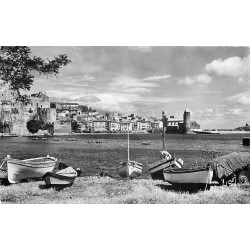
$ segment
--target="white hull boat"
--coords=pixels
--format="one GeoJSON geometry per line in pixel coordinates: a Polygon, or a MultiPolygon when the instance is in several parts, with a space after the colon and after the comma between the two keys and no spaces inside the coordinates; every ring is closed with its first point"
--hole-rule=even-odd
{"type": "Polygon", "coordinates": [[[131,179],[136,178],[140,176],[142,172],[142,164],[135,161],[131,161],[130,159],[129,152],[129,129],[128,131],[128,157],[127,161],[120,162],[116,167],[119,175],[124,178],[129,178],[131,179]]]}
{"type": "Polygon", "coordinates": [[[8,158],[7,163],[8,181],[11,183],[17,183],[25,180],[41,180],[44,175],[48,172],[52,172],[56,165],[57,161],[57,159],[53,157],[47,156],[48,157],[33,158],[24,160],[14,159],[9,159],[8,158]]]}
{"type": "Polygon", "coordinates": [[[191,186],[194,185],[206,187],[209,189],[210,187],[213,175],[213,170],[209,168],[199,168],[195,169],[191,168],[187,168],[175,169],[168,168],[163,171],[163,172],[165,180],[166,181],[174,185],[176,184],[183,185],[191,186]]]}
{"type": "Polygon", "coordinates": [[[142,164],[134,161],[130,161],[126,162],[127,161],[123,162],[122,162],[118,165],[117,166],[117,170],[119,175],[124,178],[130,178],[132,179],[140,176],[142,172],[142,164]]]}
{"type": "Polygon", "coordinates": [[[77,176],[77,171],[72,168],[73,167],[69,167],[55,173],[49,172],[44,175],[43,178],[47,186],[71,186],[77,176]]]}

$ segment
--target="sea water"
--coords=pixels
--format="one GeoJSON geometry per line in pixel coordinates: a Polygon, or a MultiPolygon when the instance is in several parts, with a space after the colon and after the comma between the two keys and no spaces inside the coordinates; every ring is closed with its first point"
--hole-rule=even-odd
{"type": "MultiPolygon", "coordinates": [[[[127,160],[127,156],[128,142],[126,134],[84,134],[75,136],[76,141],[68,141],[66,136],[58,137],[59,141],[54,141],[53,137],[49,137],[45,140],[40,139],[32,141],[32,137],[6,137],[0,138],[0,158],[2,161],[8,154],[13,158],[23,159],[38,157],[49,155],[57,158],[69,166],[82,168],[84,176],[93,175],[105,171],[113,175],[117,175],[116,169],[116,165],[121,161],[127,160]],[[103,143],[96,143],[99,139],[103,143]]],[[[250,147],[242,146],[242,140],[247,134],[224,134],[216,135],[194,134],[187,135],[177,134],[167,134],[165,140],[167,150],[177,158],[182,158],[184,162],[184,167],[195,167],[206,166],[209,161],[214,157],[229,153],[236,151],[250,151],[250,147]]],[[[130,134],[129,146],[130,150],[130,159],[139,162],[143,164],[143,173],[141,178],[151,178],[147,169],[147,164],[159,160],[160,155],[159,151],[163,149],[162,142],[162,138],[161,134],[130,134]],[[142,141],[148,141],[150,145],[143,145],[142,141]]]]}

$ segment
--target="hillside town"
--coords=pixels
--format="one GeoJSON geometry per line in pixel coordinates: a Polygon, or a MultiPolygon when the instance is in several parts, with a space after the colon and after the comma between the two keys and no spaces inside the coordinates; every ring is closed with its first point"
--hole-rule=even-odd
{"type": "MultiPolygon", "coordinates": [[[[9,133],[14,135],[23,136],[31,135],[27,128],[27,121],[34,119],[40,120],[45,124],[53,125],[51,131],[38,131],[44,134],[53,134],[55,135],[75,133],[122,133],[128,131],[128,130],[135,133],[152,133],[159,132],[163,125],[162,118],[148,117],[142,116],[135,114],[101,113],[94,109],[85,105],[81,105],[77,103],[57,102],[52,102],[48,96],[41,92],[28,95],[29,102],[23,103],[16,101],[15,95],[8,89],[0,92],[0,99],[1,103],[0,108],[0,133],[9,133]]],[[[172,116],[167,117],[166,121],[167,132],[176,133],[182,133],[196,129],[200,129],[200,125],[196,122],[190,120],[190,113],[188,109],[186,109],[183,116],[183,119],[172,116]]]]}

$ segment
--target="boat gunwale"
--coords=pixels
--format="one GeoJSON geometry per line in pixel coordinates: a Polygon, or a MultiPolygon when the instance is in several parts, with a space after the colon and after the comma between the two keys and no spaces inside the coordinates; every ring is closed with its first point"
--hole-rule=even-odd
{"type": "Polygon", "coordinates": [[[192,169],[194,168],[190,169],[186,168],[181,168],[175,169],[167,168],[163,170],[164,173],[179,174],[185,174],[197,172],[203,172],[201,171],[207,172],[211,172],[209,171],[213,172],[213,170],[211,169],[207,169],[204,167],[205,168],[192,169]]]}
{"type": "Polygon", "coordinates": [[[58,174],[51,172],[47,172],[42,178],[42,180],[45,180],[45,178],[50,177],[61,180],[65,180],[68,181],[66,180],[70,181],[74,180],[77,176],[78,175],[72,176],[67,176],[59,174],[58,174]]]}
{"type": "Polygon", "coordinates": [[[140,163],[134,162],[133,160],[134,164],[129,164],[131,161],[128,162],[122,162],[116,166],[117,170],[123,168],[121,167],[131,166],[136,168],[142,170],[142,164],[140,163]],[[138,165],[139,164],[141,165],[138,165]]]}
{"type": "Polygon", "coordinates": [[[159,164],[155,166],[153,164],[155,163],[148,164],[148,170],[150,171],[163,165],[167,163],[169,163],[174,162],[170,165],[176,165],[175,161],[176,162],[180,164],[180,165],[184,165],[180,163],[182,162],[179,162],[176,158],[172,158],[168,160],[164,160],[164,161],[159,163],[159,164]]]}
{"type": "Polygon", "coordinates": [[[42,168],[50,168],[52,167],[51,164],[47,165],[43,165],[46,163],[46,164],[51,163],[56,164],[57,160],[55,157],[54,159],[48,160],[50,161],[38,162],[28,162],[28,160],[24,160],[14,159],[7,160],[7,164],[13,164],[26,167],[33,168],[37,168],[35,169],[42,168]]]}

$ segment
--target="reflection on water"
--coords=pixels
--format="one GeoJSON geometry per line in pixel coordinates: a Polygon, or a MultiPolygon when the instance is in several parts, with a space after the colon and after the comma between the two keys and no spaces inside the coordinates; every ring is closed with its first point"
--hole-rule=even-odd
{"type": "MultiPolygon", "coordinates": [[[[116,175],[116,171],[115,166],[122,160],[127,158],[127,134],[85,134],[87,135],[76,136],[77,140],[75,141],[66,140],[66,137],[58,137],[59,141],[54,141],[52,137],[45,140],[32,140],[32,138],[24,137],[0,138],[0,159],[5,158],[9,154],[13,158],[17,158],[22,159],[50,155],[58,158],[65,163],[75,167],[79,167],[83,169],[83,175],[92,175],[105,170],[111,174],[116,175]],[[96,143],[97,140],[102,140],[103,143],[96,143]]],[[[224,154],[236,151],[250,151],[250,147],[242,146],[242,138],[248,136],[243,134],[221,135],[190,135],[168,134],[166,137],[166,148],[171,154],[175,154],[177,158],[183,158],[185,166],[196,166],[206,165],[208,161],[212,158],[212,151],[220,154],[224,154]]],[[[146,166],[147,163],[151,163],[159,159],[159,152],[162,148],[162,139],[160,134],[130,134],[130,154],[131,160],[135,160],[140,162],[144,165],[142,178],[147,178],[149,175],[146,166]],[[142,141],[149,141],[150,145],[143,145],[142,141]]]]}

